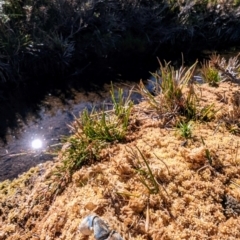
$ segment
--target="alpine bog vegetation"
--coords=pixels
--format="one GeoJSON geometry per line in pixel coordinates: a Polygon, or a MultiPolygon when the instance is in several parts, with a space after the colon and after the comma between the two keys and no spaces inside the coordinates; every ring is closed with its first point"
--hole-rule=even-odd
{"type": "MultiPolygon", "coordinates": [[[[206,83],[195,86],[194,91],[196,98],[195,106],[198,117],[191,118],[191,122],[187,122],[190,116],[183,111],[173,111],[169,106],[178,106],[179,99],[186,100],[189,88],[188,84],[177,87],[182,91],[177,93],[177,98],[173,97],[171,103],[163,101],[163,109],[160,100],[169,95],[163,92],[149,100],[150,95],[144,91],[142,96],[147,99],[136,105],[114,97],[112,104],[113,109],[107,109],[103,119],[103,109],[95,113],[88,112],[87,118],[82,122],[82,114],[72,125],[74,132],[62,149],[55,160],[36,167],[13,181],[5,181],[0,184],[0,212],[1,216],[0,235],[3,239],[28,239],[33,237],[39,239],[85,239],[78,231],[78,227],[82,219],[93,213],[98,215],[109,223],[111,229],[115,229],[125,239],[136,239],[140,240],[151,239],[204,239],[208,238],[217,239],[240,239],[240,196],[239,185],[240,157],[238,153],[240,137],[238,131],[230,131],[229,124],[234,124],[235,128],[240,128],[238,112],[239,105],[239,82],[220,81],[219,87],[213,87],[206,83]],[[189,126],[181,126],[183,135],[187,140],[176,134],[176,127],[180,120],[184,123],[194,124],[194,128],[189,131],[189,126]],[[124,138],[117,138],[119,132],[124,134],[124,138]],[[107,124],[117,124],[114,130],[107,124]],[[201,118],[202,109],[208,109],[201,118]],[[213,117],[207,117],[211,113],[215,112],[213,117]]],[[[174,77],[177,71],[167,65],[174,77]]],[[[239,75],[234,77],[239,80],[239,75]]],[[[116,91],[121,95],[121,91],[116,91]]]]}

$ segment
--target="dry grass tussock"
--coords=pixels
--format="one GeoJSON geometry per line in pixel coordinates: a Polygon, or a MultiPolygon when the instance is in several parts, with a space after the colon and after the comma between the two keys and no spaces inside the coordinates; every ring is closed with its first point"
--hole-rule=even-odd
{"type": "MultiPolygon", "coordinates": [[[[90,213],[96,213],[106,220],[112,229],[116,230],[126,239],[180,240],[187,239],[240,239],[240,164],[239,143],[240,139],[239,130],[239,101],[235,101],[239,92],[239,84],[229,82],[221,82],[216,89],[206,84],[195,87],[195,91],[199,108],[209,105],[214,106],[214,116],[206,121],[200,118],[194,119],[191,136],[186,139],[175,128],[165,122],[164,113],[159,114],[147,100],[133,107],[128,126],[128,132],[125,141],[108,143],[100,152],[97,160],[87,162],[70,176],[71,180],[59,194],[55,193],[54,198],[50,198],[52,173],[60,166],[65,156],[66,146],[55,160],[36,167],[13,181],[7,181],[0,184],[0,239],[72,239],[87,239],[77,231],[82,219],[90,213]]],[[[177,115],[172,115],[173,122],[178,120],[177,115]]],[[[93,239],[92,235],[88,239],[93,239]]]]}

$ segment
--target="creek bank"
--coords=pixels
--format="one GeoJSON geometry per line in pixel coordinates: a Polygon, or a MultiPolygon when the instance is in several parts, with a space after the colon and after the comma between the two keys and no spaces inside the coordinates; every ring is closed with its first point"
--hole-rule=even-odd
{"type": "MultiPolygon", "coordinates": [[[[32,150],[31,143],[34,139],[40,138],[43,142],[44,147],[59,144],[61,143],[62,136],[68,136],[70,130],[68,126],[74,119],[73,114],[77,116],[86,106],[89,110],[93,105],[101,105],[109,96],[109,87],[106,83],[105,87],[97,86],[93,86],[87,91],[81,88],[75,81],[70,85],[62,85],[62,87],[51,91],[44,97],[46,89],[41,90],[42,86],[39,87],[37,92],[30,88],[31,96],[26,91],[24,95],[16,88],[17,98],[13,94],[10,101],[5,104],[1,104],[0,109],[1,116],[5,116],[1,119],[0,126],[0,132],[1,136],[0,147],[1,164],[0,173],[0,180],[12,179],[30,168],[46,161],[52,158],[52,149],[41,151],[32,150]]],[[[124,88],[126,92],[135,85],[135,81],[139,84],[140,75],[145,76],[148,80],[150,71],[145,71],[146,64],[141,70],[137,71],[138,74],[130,81],[123,81],[128,77],[132,77],[133,69],[128,69],[116,79],[114,86],[120,86],[124,88]]],[[[221,53],[227,59],[237,53],[225,51],[221,53]]],[[[132,98],[138,102],[139,96],[134,95],[132,98]]],[[[176,65],[180,65],[180,61],[173,61],[176,65]]],[[[112,77],[114,76],[106,72],[104,76],[108,75],[112,77]]],[[[94,71],[92,76],[99,77],[94,71]]],[[[156,68],[152,70],[151,67],[150,72],[155,72],[156,68]]],[[[147,83],[150,89],[153,85],[147,83]]],[[[202,78],[195,78],[199,80],[202,81],[202,78]]],[[[156,58],[154,63],[157,63],[156,58]]]]}
{"type": "Polygon", "coordinates": [[[218,111],[209,122],[199,121],[193,122],[192,136],[186,141],[174,128],[166,127],[165,122],[155,114],[148,102],[143,102],[134,106],[131,117],[126,141],[121,143],[116,142],[109,145],[101,151],[99,160],[93,163],[88,162],[73,174],[71,181],[61,193],[55,195],[50,205],[48,199],[51,189],[49,185],[49,181],[64,159],[64,148],[59,154],[54,161],[45,163],[41,166],[37,166],[13,181],[6,181],[0,184],[0,236],[5,240],[24,240],[34,237],[36,239],[63,239],[69,240],[86,239],[78,231],[78,227],[82,220],[90,214],[97,214],[127,240],[134,239],[143,240],[150,239],[157,240],[161,239],[186,240],[191,238],[240,239],[240,193],[239,189],[240,159],[238,152],[239,133],[233,134],[224,122],[233,112],[233,98],[239,91],[239,84],[225,82],[215,88],[203,83],[195,89],[199,97],[198,107],[214,104],[214,109],[218,111]],[[158,191],[152,192],[153,182],[150,177],[149,167],[157,182],[158,191]],[[138,154],[137,148],[142,154],[138,154]]]}

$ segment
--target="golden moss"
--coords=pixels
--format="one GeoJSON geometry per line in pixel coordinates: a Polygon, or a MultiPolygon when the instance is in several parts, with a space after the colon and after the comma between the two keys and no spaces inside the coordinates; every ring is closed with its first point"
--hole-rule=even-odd
{"type": "Polygon", "coordinates": [[[176,135],[174,130],[165,128],[160,120],[150,117],[147,113],[146,102],[135,106],[130,120],[133,125],[138,118],[138,128],[131,127],[127,143],[115,143],[104,148],[100,155],[100,160],[93,164],[84,166],[73,174],[71,182],[62,193],[54,198],[50,205],[48,200],[48,182],[51,171],[61,159],[61,154],[58,161],[42,164],[45,171],[41,176],[38,166],[12,182],[6,181],[0,184],[0,239],[63,239],[70,240],[85,239],[78,231],[78,225],[85,216],[93,212],[98,214],[109,223],[110,227],[118,231],[126,239],[181,240],[186,239],[240,239],[240,156],[238,149],[240,139],[238,135],[233,135],[223,123],[226,119],[226,114],[231,107],[231,102],[219,100],[219,95],[224,93],[227,100],[239,87],[233,84],[223,83],[216,90],[206,85],[201,86],[201,99],[202,105],[214,103],[215,107],[220,109],[215,119],[208,123],[196,122],[192,136],[184,146],[183,140],[176,135]],[[155,180],[159,191],[154,193],[149,190],[155,180]],[[226,201],[226,196],[231,196],[236,201],[232,205],[226,201]],[[137,151],[137,147],[145,158],[146,163],[137,151]],[[227,208],[233,215],[225,214],[227,208]],[[150,179],[152,173],[155,179],[150,179]],[[138,154],[133,154],[134,150],[138,154]]]}

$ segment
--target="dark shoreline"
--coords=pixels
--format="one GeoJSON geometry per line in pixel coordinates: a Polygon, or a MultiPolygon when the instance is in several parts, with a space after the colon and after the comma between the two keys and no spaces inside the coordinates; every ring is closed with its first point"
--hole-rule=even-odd
{"type": "MultiPolygon", "coordinates": [[[[240,4],[228,3],[218,3],[214,4],[199,0],[194,2],[176,1],[138,0],[131,2],[127,0],[118,1],[114,0],[108,1],[102,1],[94,0],[90,2],[84,1],[73,3],[69,1],[62,1],[61,6],[51,0],[43,3],[34,2],[27,6],[27,10],[24,2],[20,2],[16,0],[8,0],[8,4],[3,5],[3,14],[6,19],[0,25],[0,36],[2,40],[0,44],[0,90],[0,99],[6,98],[4,92],[20,86],[32,86],[36,85],[36,89],[41,85],[56,87],[60,84],[73,80],[83,87],[94,85],[100,85],[107,80],[101,78],[117,79],[114,75],[121,74],[122,67],[131,69],[142,64],[148,64],[145,68],[151,71],[149,61],[153,63],[157,57],[167,60],[180,59],[182,53],[186,61],[194,61],[199,58],[204,50],[217,51],[240,45],[240,4]],[[92,72],[96,72],[92,79],[86,79],[85,76],[91,75],[92,72]]],[[[136,77],[137,71],[133,69],[131,75],[136,77]]]]}

